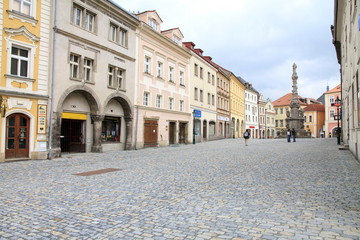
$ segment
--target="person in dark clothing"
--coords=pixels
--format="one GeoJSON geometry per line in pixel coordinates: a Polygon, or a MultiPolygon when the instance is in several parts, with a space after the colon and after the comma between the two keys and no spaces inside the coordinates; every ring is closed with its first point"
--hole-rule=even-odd
{"type": "Polygon", "coordinates": [[[291,134],[293,137],[293,142],[296,142],[296,132],[294,128],[293,127],[291,134]]]}
{"type": "Polygon", "coordinates": [[[287,141],[290,142],[291,134],[291,133],[290,129],[287,129],[287,141]]]}

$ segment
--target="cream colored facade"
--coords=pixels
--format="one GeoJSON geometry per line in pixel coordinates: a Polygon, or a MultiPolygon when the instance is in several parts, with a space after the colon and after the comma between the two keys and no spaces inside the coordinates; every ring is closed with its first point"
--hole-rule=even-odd
{"type": "Polygon", "coordinates": [[[333,41],[336,50],[338,61],[341,71],[341,80],[342,118],[341,124],[342,132],[342,141],[346,144],[348,144],[352,153],[359,159],[360,147],[359,141],[360,139],[360,87],[359,79],[360,61],[360,55],[359,51],[360,47],[360,36],[359,21],[360,5],[359,1],[353,0],[342,0],[344,1],[335,0],[335,13],[333,33],[333,41]]]}
{"type": "Polygon", "coordinates": [[[275,109],[270,99],[267,99],[265,106],[265,110],[266,126],[265,125],[266,131],[266,138],[275,138],[276,134],[275,121],[276,116],[275,109]]]}
{"type": "Polygon", "coordinates": [[[217,100],[217,86],[216,79],[217,69],[204,59],[203,50],[195,48],[195,44],[191,42],[187,42],[183,44],[191,51],[190,66],[190,108],[192,112],[196,111],[201,112],[201,116],[197,117],[195,115],[193,122],[196,142],[201,142],[216,139],[217,100]]]}
{"type": "Polygon", "coordinates": [[[231,126],[230,103],[230,76],[224,71],[220,68],[219,68],[217,72],[217,136],[221,138],[228,138],[232,137],[231,132],[231,126]]]}
{"type": "Polygon", "coordinates": [[[245,130],[245,119],[244,121],[245,113],[245,83],[243,79],[239,77],[237,77],[232,73],[230,71],[230,110],[232,125],[232,132],[233,138],[242,138],[245,130]]]}
{"type": "Polygon", "coordinates": [[[259,103],[258,105],[259,97],[259,93],[253,89],[252,85],[251,84],[247,82],[245,85],[246,89],[245,90],[245,129],[250,129],[251,133],[251,138],[260,138],[259,119],[259,103]]]}
{"type": "Polygon", "coordinates": [[[0,30],[1,28],[0,57],[1,61],[0,68],[0,95],[2,99],[1,107],[0,130],[0,162],[16,159],[46,159],[47,155],[48,140],[47,136],[48,132],[47,112],[48,104],[49,71],[50,40],[50,12],[52,0],[27,1],[19,4],[13,0],[2,0],[0,3],[0,30]]]}
{"type": "Polygon", "coordinates": [[[259,138],[264,139],[262,138],[266,138],[266,104],[265,100],[264,100],[262,95],[260,93],[258,103],[259,124],[259,138]]]}
{"type": "Polygon", "coordinates": [[[135,148],[166,146],[176,144],[183,144],[191,142],[192,117],[190,107],[190,65],[189,67],[191,53],[182,46],[183,35],[180,30],[176,28],[163,31],[161,29],[162,20],[156,11],[147,11],[137,15],[141,22],[138,30],[137,77],[136,89],[137,93],[135,103],[135,123],[134,134],[135,148]]]}
{"type": "Polygon", "coordinates": [[[71,1],[57,1],[58,4],[51,16],[58,16],[53,20],[55,24],[53,66],[54,75],[52,79],[52,84],[54,91],[51,97],[52,105],[50,112],[52,120],[51,145],[49,152],[50,159],[69,152],[100,152],[110,150],[132,149],[133,143],[132,136],[134,111],[133,106],[135,94],[136,29],[139,23],[138,19],[109,1],[103,1],[89,0],[85,2],[80,0],[71,1]]]}

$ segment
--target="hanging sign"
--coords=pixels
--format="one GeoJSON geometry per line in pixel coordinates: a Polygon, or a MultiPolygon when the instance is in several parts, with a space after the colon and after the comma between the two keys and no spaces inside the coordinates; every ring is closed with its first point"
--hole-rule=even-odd
{"type": "Polygon", "coordinates": [[[46,116],[47,110],[46,112],[47,106],[45,105],[38,105],[38,133],[41,134],[45,134],[46,132],[46,116]]]}

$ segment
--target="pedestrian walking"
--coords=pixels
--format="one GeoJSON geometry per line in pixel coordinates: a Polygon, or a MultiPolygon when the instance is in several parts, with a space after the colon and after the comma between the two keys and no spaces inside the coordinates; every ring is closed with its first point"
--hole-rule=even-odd
{"type": "Polygon", "coordinates": [[[290,142],[291,134],[291,132],[289,128],[287,130],[287,142],[290,142]]]}
{"type": "Polygon", "coordinates": [[[243,135],[243,136],[245,140],[245,146],[248,146],[248,140],[250,137],[250,131],[251,130],[247,129],[246,130],[243,135]]]}
{"type": "Polygon", "coordinates": [[[294,128],[292,129],[292,133],[291,133],[293,137],[293,142],[296,142],[296,132],[294,128]]]}

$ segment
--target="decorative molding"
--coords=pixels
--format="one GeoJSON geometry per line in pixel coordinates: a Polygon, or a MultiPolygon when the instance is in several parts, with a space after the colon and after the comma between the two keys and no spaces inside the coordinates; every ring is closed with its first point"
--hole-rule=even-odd
{"type": "Polygon", "coordinates": [[[7,10],[8,15],[9,13],[9,18],[12,19],[17,18],[15,19],[19,19],[21,22],[25,22],[30,23],[34,26],[38,23],[38,20],[37,20],[31,16],[26,15],[16,11],[12,10],[7,10]]]}
{"type": "Polygon", "coordinates": [[[33,34],[29,31],[23,26],[20,26],[22,27],[16,29],[12,28],[4,28],[4,31],[11,37],[15,36],[22,35],[29,39],[32,43],[37,42],[41,39],[40,38],[33,34]]]}

